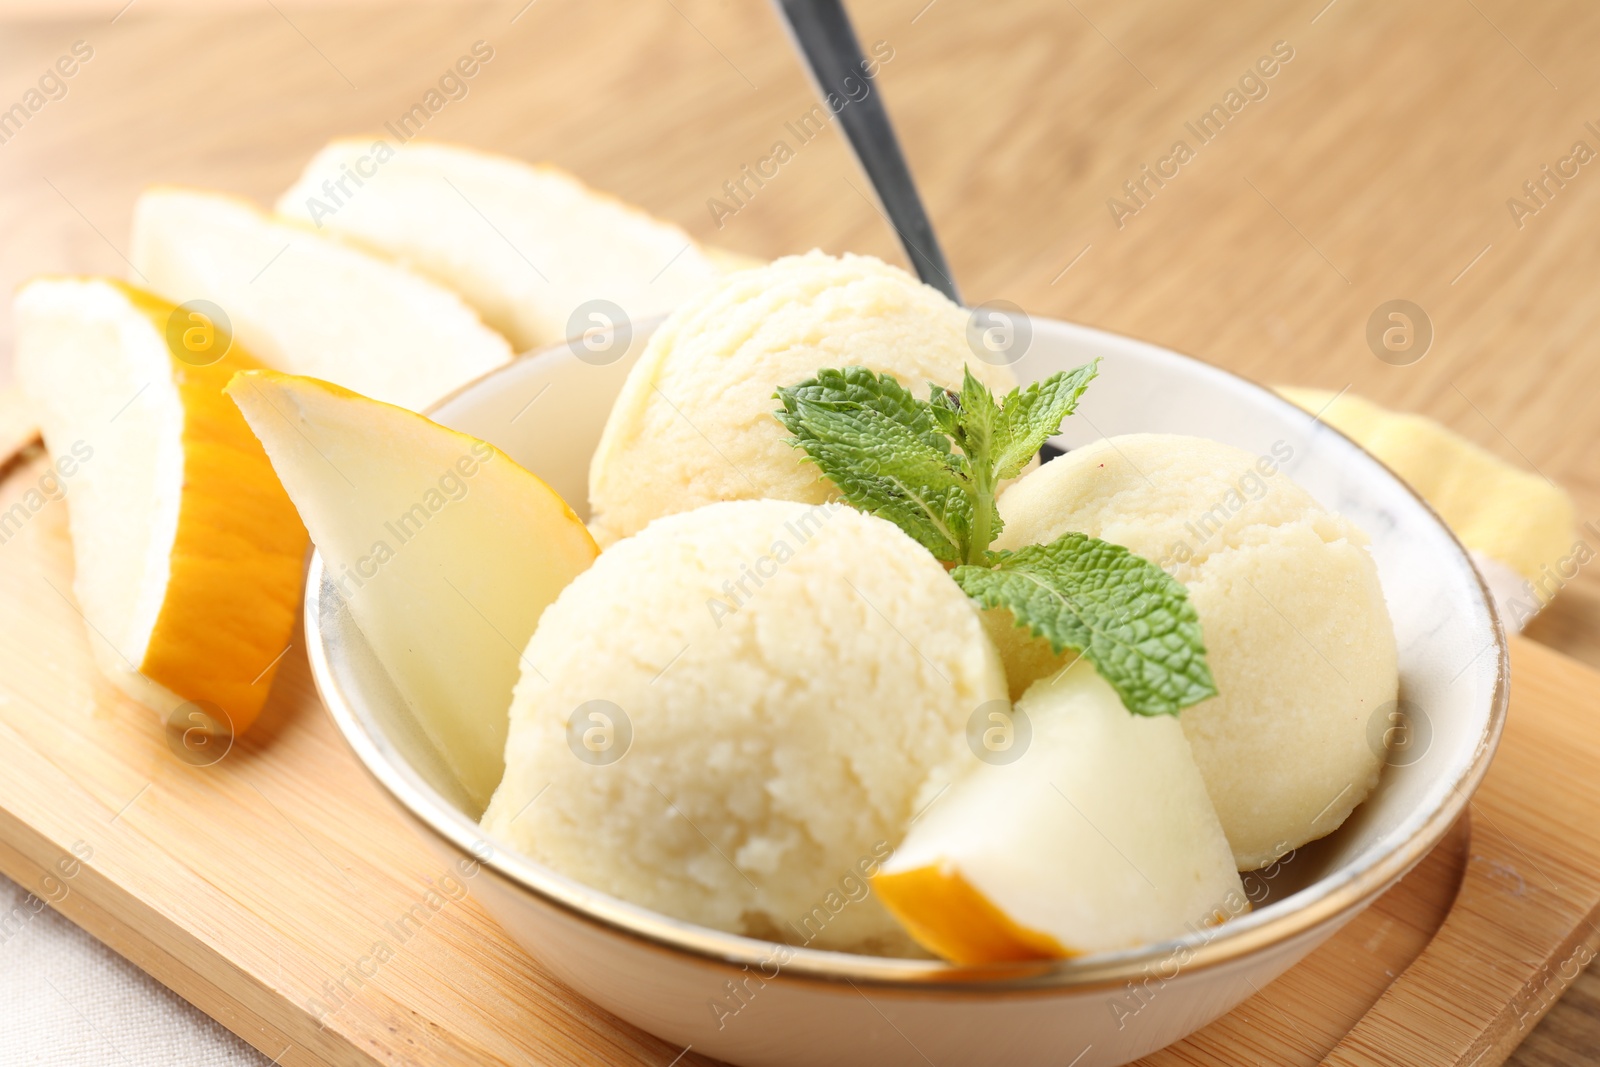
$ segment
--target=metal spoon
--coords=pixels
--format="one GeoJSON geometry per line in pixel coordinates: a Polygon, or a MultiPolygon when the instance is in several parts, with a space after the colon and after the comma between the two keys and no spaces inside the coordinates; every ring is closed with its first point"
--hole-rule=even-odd
{"type": "Polygon", "coordinates": [[[827,107],[830,98],[845,102],[836,114],[855,156],[870,181],[919,278],[959,304],[961,300],[948,265],[921,200],[880,95],[874,91],[874,78],[866,73],[870,69],[841,0],[774,0],[793,42],[807,66],[814,85],[827,107]]]}

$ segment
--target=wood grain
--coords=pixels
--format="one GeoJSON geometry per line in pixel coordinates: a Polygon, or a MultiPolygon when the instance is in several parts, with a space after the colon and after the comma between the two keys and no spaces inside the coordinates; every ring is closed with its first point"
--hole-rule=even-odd
{"type": "MultiPolygon", "coordinates": [[[[1600,119],[1600,9],[1574,2],[1317,0],[1235,0],[1222,11],[1198,1],[883,0],[855,8],[862,38],[895,46],[880,82],[969,302],[1005,297],[1032,310],[1156,340],[1258,379],[1353,389],[1388,405],[1428,413],[1511,462],[1538,471],[1573,492],[1581,520],[1600,518],[1600,469],[1593,463],[1600,418],[1600,307],[1587,292],[1600,266],[1600,176],[1588,165],[1518,229],[1505,202],[1562,155],[1600,119]],[[1119,229],[1105,205],[1279,39],[1296,50],[1268,87],[1119,229]],[[1379,362],[1362,339],[1372,308],[1398,296],[1423,305],[1437,332],[1426,358],[1403,368],[1379,362]]],[[[410,105],[474,39],[490,41],[497,59],[430,124],[426,134],[555,162],[716,242],[762,256],[819,247],[899,254],[834,130],[815,138],[719,230],[705,204],[742,165],[762,157],[812,98],[766,5],[715,0],[551,0],[379,6],[346,4],[133,5],[48,6],[23,3],[0,37],[0,107],[10,106],[75,39],[92,43],[96,56],[0,150],[0,288],[42,271],[128,271],[123,256],[133,195],[161,180],[222,187],[269,201],[327,137],[373,127],[410,105]]],[[[1600,571],[1585,566],[1528,634],[1585,662],[1600,665],[1600,571]]],[[[1526,1063],[1569,1062],[1600,1045],[1600,978],[1584,978],[1585,998],[1531,1037],[1526,1063]]],[[[96,689],[80,678],[72,698],[87,702],[96,689]]],[[[9,349],[9,317],[0,316],[0,350],[9,349]]]]}
{"type": "Polygon", "coordinates": [[[1492,773],[1471,803],[1474,831],[1469,869],[1448,919],[1423,952],[1325,1061],[1332,1067],[1376,1067],[1397,1062],[1467,1065],[1501,1061],[1527,1034],[1600,949],[1600,870],[1592,858],[1600,852],[1599,794],[1593,770],[1600,755],[1586,729],[1572,730],[1573,722],[1528,711],[1564,694],[1589,692],[1585,706],[1592,707],[1594,673],[1533,643],[1519,641],[1513,657],[1513,709],[1492,773]],[[1574,747],[1587,750],[1584,759],[1571,760],[1574,747]],[[1516,914],[1516,922],[1499,921],[1496,915],[1516,914]],[[1550,847],[1528,848],[1537,839],[1550,847]]]}

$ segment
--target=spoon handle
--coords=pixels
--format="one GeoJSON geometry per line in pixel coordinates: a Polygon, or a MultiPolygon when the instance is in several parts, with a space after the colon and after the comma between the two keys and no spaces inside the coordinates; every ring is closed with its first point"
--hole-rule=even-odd
{"type": "Polygon", "coordinates": [[[960,304],[960,297],[948,265],[921,200],[873,78],[841,0],[774,0],[776,5],[826,107],[836,112],[849,144],[875,190],[919,278],[960,304]]]}

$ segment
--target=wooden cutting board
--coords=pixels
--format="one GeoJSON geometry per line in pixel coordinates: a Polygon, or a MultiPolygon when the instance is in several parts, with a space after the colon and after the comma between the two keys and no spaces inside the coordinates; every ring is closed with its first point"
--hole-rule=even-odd
{"type": "MultiPolygon", "coordinates": [[[[699,1059],[621,1022],[562,987],[502,934],[470,895],[433,897],[440,906],[341,1010],[319,1022],[317,1005],[403,914],[444,885],[445,868],[388,805],[337,736],[315,697],[299,636],[287,654],[262,723],[215,764],[197,767],[181,759],[153,714],[121,697],[96,674],[70,590],[72,564],[63,504],[38,495],[42,462],[27,454],[4,470],[0,515],[19,501],[25,516],[0,530],[0,869],[285,1067],[333,1065],[689,1064],[699,1059]]],[[[1468,816],[1419,868],[1309,958],[1214,1025],[1147,1060],[1154,1065],[1499,1063],[1594,953],[1600,889],[1600,674],[1526,641],[1514,643],[1512,715],[1500,753],[1468,816]]]]}

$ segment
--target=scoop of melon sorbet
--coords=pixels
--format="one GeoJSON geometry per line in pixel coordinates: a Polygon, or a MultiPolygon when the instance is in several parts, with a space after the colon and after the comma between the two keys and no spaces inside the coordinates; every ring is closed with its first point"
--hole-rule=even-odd
{"type": "MultiPolygon", "coordinates": [[[[1139,434],[1109,438],[1069,452],[1026,475],[1003,493],[998,506],[1005,525],[995,547],[1012,550],[1076,531],[1119,544],[1163,567],[1186,586],[1199,617],[1218,696],[1182,711],[1181,722],[1240,869],[1255,869],[1338,827],[1375,786],[1384,758],[1383,748],[1369,741],[1372,716],[1397,696],[1397,655],[1393,629],[1366,536],[1353,524],[1323,508],[1280,469],[1291,453],[1258,455],[1205,439],[1172,435],[1139,434]]],[[[1014,626],[1009,613],[998,608],[984,616],[1005,661],[1013,695],[1058,670],[1076,654],[1056,657],[1045,642],[1014,626]]]]}
{"type": "Polygon", "coordinates": [[[601,891],[675,917],[728,931],[827,948],[896,954],[914,951],[907,936],[867,889],[867,881],[965,755],[965,726],[974,710],[1007,694],[1001,664],[975,607],[928,552],[890,523],[840,505],[759,500],[720,503],[663,518],[611,547],[546,610],[527,648],[511,708],[505,777],[482,822],[487,831],[535,859],[601,891]]]}
{"type": "Polygon", "coordinates": [[[821,503],[833,493],[773,415],[776,389],[805,381],[821,368],[856,366],[891,375],[921,398],[927,396],[927,383],[959,389],[965,367],[1002,396],[1017,384],[1009,368],[977,358],[967,336],[968,312],[903,271],[867,255],[832,256],[816,251],[730,275],[680,306],[657,328],[618,396],[593,459],[590,474],[591,531],[602,547],[640,530],[653,519],[721,500],[765,498],[821,503]]]}

